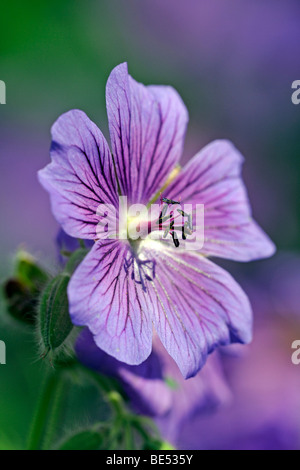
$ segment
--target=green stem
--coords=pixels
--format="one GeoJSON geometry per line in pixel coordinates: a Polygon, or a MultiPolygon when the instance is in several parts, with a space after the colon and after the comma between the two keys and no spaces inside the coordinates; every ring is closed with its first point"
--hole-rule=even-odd
{"type": "Polygon", "coordinates": [[[125,450],[133,450],[135,449],[134,442],[133,430],[129,421],[126,421],[125,424],[125,436],[124,440],[125,444],[125,450]]]}
{"type": "Polygon", "coordinates": [[[42,449],[49,450],[53,442],[61,412],[61,407],[64,395],[65,383],[61,374],[57,373],[58,379],[56,385],[49,415],[48,423],[47,424],[45,436],[42,445],[42,449]]]}
{"type": "Polygon", "coordinates": [[[77,239],[79,244],[80,248],[84,249],[85,248],[85,244],[83,240],[81,239],[77,239]]]}
{"type": "Polygon", "coordinates": [[[124,408],[124,403],[122,398],[118,392],[116,391],[109,391],[111,392],[107,393],[107,398],[112,409],[117,417],[124,418],[126,415],[126,411],[124,408]]]}
{"type": "Polygon", "coordinates": [[[42,389],[38,402],[34,417],[31,425],[27,447],[28,450],[35,450],[39,449],[43,431],[44,431],[46,421],[49,407],[54,391],[57,385],[58,378],[57,374],[51,374],[50,376],[46,377],[42,389]]]}

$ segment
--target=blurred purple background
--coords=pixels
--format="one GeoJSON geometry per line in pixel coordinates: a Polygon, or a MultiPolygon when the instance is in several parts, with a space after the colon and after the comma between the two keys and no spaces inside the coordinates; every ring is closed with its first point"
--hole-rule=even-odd
{"type": "Polygon", "coordinates": [[[291,363],[291,341],[300,339],[299,262],[300,236],[300,141],[299,137],[300,107],[291,103],[291,83],[300,77],[300,3],[296,0],[244,0],[181,1],[177,0],[130,0],[126,2],[108,1],[49,2],[28,1],[26,6],[19,0],[13,4],[5,0],[0,19],[0,79],[7,83],[7,104],[0,106],[0,196],[1,226],[0,274],[5,277],[11,266],[12,253],[22,243],[45,263],[55,264],[55,239],[58,227],[50,211],[48,196],[38,184],[35,173],[49,161],[50,128],[55,119],[63,112],[73,108],[81,108],[107,133],[105,102],[105,82],[110,71],[116,64],[126,60],[131,74],[143,83],[171,84],[178,90],[189,109],[190,120],[183,160],[187,160],[204,145],[215,138],[230,138],[246,157],[244,176],[249,192],[255,218],[277,244],[278,252],[274,259],[245,265],[225,263],[249,294],[255,310],[255,340],[242,357],[225,357],[224,365],[233,394],[234,404],[210,416],[197,418],[192,428],[187,427],[177,439],[181,446],[206,448],[237,447],[257,447],[300,448],[300,418],[299,381],[300,368],[291,363]]]}

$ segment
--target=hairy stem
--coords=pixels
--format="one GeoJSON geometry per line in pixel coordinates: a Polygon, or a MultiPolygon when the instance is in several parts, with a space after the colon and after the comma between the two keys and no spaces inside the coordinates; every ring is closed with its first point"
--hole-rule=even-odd
{"type": "Polygon", "coordinates": [[[57,427],[61,413],[62,403],[64,395],[65,384],[61,373],[58,374],[58,380],[55,387],[54,394],[50,408],[49,413],[49,417],[46,428],[45,436],[42,445],[42,449],[49,450],[49,449],[53,443],[57,429],[57,427]]]}
{"type": "Polygon", "coordinates": [[[28,450],[36,450],[40,449],[44,431],[46,427],[47,419],[51,402],[55,402],[58,398],[54,395],[57,389],[61,379],[61,374],[57,373],[52,373],[47,376],[43,384],[40,396],[38,400],[37,406],[30,429],[27,447],[28,450]],[[52,398],[55,396],[55,400],[52,398]]]}

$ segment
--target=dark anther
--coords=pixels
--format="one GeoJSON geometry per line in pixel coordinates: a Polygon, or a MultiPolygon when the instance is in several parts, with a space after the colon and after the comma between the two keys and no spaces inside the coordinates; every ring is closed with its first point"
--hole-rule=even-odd
{"type": "Polygon", "coordinates": [[[171,234],[175,247],[179,247],[180,244],[177,236],[176,232],[172,231],[171,234]]]}
{"type": "Polygon", "coordinates": [[[161,210],[159,217],[156,223],[159,224],[159,228],[164,230],[163,238],[167,238],[168,232],[172,237],[173,242],[175,247],[179,247],[180,243],[178,238],[177,231],[182,234],[182,239],[185,240],[187,239],[187,235],[192,235],[193,231],[192,220],[192,215],[187,213],[182,210],[178,208],[177,211],[185,220],[184,222],[181,218],[181,222],[175,226],[175,221],[177,221],[177,217],[173,215],[175,214],[173,208],[168,215],[166,215],[168,209],[170,205],[180,204],[180,202],[171,199],[165,198],[161,198],[161,202],[165,204],[161,210]],[[163,225],[168,223],[168,226],[163,225]]]}
{"type": "Polygon", "coordinates": [[[178,213],[184,217],[188,217],[188,214],[186,213],[182,210],[181,209],[177,209],[178,213]]]}
{"type": "Polygon", "coordinates": [[[173,199],[163,198],[162,197],[162,201],[168,204],[173,204],[171,205],[176,204],[180,204],[180,202],[172,200],[173,199]]]}

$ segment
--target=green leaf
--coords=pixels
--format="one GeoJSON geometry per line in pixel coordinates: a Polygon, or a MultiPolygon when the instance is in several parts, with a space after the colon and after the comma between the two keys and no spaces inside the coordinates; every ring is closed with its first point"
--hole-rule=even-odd
{"type": "Polygon", "coordinates": [[[64,441],[58,446],[58,450],[96,450],[100,448],[104,440],[104,436],[99,432],[91,430],[86,430],[77,433],[68,438],[64,441]]]}

